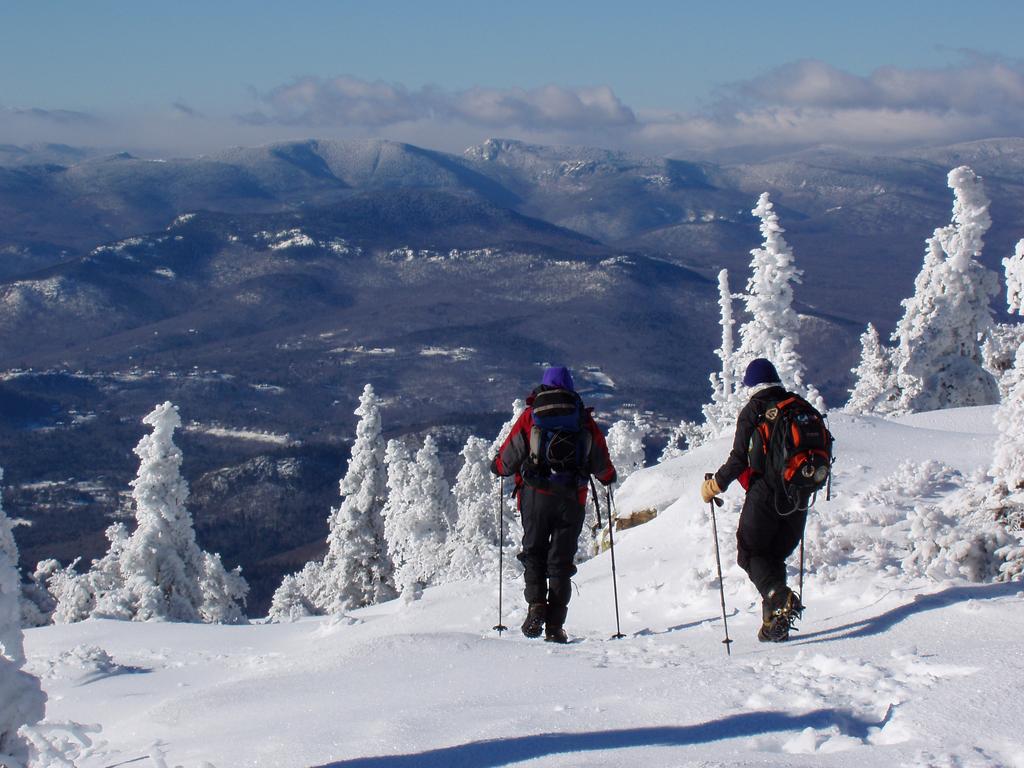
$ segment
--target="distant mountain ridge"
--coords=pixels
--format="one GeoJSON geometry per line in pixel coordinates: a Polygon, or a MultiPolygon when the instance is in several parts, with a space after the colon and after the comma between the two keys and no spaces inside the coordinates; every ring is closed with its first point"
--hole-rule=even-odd
{"type": "MultiPolygon", "coordinates": [[[[0,279],[64,260],[107,242],[162,228],[180,214],[204,210],[232,213],[271,213],[329,206],[356,195],[370,196],[400,189],[464,195],[572,230],[617,249],[636,250],[711,271],[718,267],[745,268],[749,248],[757,243],[756,223],[749,213],[759,192],[770,191],[811,286],[824,285],[836,260],[853,270],[849,282],[857,285],[881,277],[878,300],[870,309],[882,327],[890,325],[920,263],[924,238],[948,219],[951,198],[944,175],[954,164],[969,163],[984,177],[993,203],[994,224],[987,249],[989,264],[995,268],[1019,235],[1024,207],[1024,139],[1008,138],[878,156],[821,147],[758,163],[719,164],[644,157],[593,148],[539,146],[495,138],[458,156],[385,140],[291,142],[252,148],[237,148],[194,159],[146,160],[123,155],[88,157],[71,165],[27,164],[24,149],[16,166],[0,161],[0,279]]],[[[843,290],[826,303],[855,319],[864,312],[843,290]]],[[[52,158],[55,150],[36,149],[39,158],[52,158]]],[[[58,156],[76,157],[69,147],[58,156]]]]}
{"type": "Polygon", "coordinates": [[[458,156],[389,141],[306,141],[233,149],[198,158],[157,160],[56,147],[0,148],[0,457],[11,492],[7,511],[34,524],[20,535],[26,566],[51,553],[97,555],[105,524],[124,513],[116,501],[135,471],[130,449],[141,433],[140,417],[167,398],[182,408],[187,475],[200,491],[195,523],[205,546],[256,572],[256,605],[262,607],[288,551],[315,548],[337,490],[358,391],[369,380],[385,398],[385,429],[392,435],[437,433],[449,458],[471,432],[490,437],[548,362],[569,364],[602,422],[641,411],[657,430],[700,412],[719,340],[716,272],[727,266],[734,292],[742,290],[759,233],[751,209],[761,191],[770,191],[804,277],[796,295],[809,378],[833,405],[844,401],[864,324],[891,329],[921,264],[925,237],[948,222],[953,198],[945,183],[949,167],[966,161],[985,178],[994,220],[983,258],[995,268],[1024,232],[1024,138],[979,142],[881,157],[822,148],[758,163],[727,164],[641,157],[594,148],[549,147],[495,138],[458,156]],[[287,497],[277,514],[249,514],[250,525],[281,547],[262,548],[254,561],[231,525],[248,507],[287,497]]]}

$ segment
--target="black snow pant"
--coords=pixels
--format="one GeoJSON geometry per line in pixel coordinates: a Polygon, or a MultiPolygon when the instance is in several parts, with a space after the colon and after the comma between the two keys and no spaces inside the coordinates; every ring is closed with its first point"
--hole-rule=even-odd
{"type": "Polygon", "coordinates": [[[519,506],[523,528],[522,550],[517,557],[524,566],[525,598],[528,603],[547,603],[547,622],[549,626],[563,626],[571,596],[571,576],[577,572],[574,560],[585,515],[584,507],[580,504],[575,488],[555,489],[548,493],[524,483],[519,492],[519,506]]]}
{"type": "Polygon", "coordinates": [[[737,562],[746,572],[762,597],[766,597],[770,591],[786,585],[786,559],[796,548],[803,536],[807,513],[805,499],[801,499],[800,508],[787,515],[780,515],[778,510],[787,511],[793,505],[784,498],[777,498],[775,493],[762,478],[755,478],[748,490],[737,528],[737,562]]]}

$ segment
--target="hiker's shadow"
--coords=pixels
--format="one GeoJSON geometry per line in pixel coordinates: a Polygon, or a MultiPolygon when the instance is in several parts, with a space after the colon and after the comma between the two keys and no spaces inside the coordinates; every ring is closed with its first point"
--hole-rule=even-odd
{"type": "Polygon", "coordinates": [[[951,587],[929,595],[917,595],[911,603],[894,608],[879,615],[843,625],[805,634],[801,633],[791,644],[810,644],[843,639],[851,639],[882,634],[904,620],[916,614],[945,607],[970,600],[984,600],[1013,596],[1022,590],[1021,582],[1009,582],[974,586],[963,586],[951,587]]]}
{"type": "Polygon", "coordinates": [[[318,768],[493,768],[554,755],[644,747],[678,747],[773,733],[798,733],[809,727],[816,730],[835,727],[845,735],[862,740],[867,738],[871,729],[884,727],[893,714],[891,706],[881,721],[872,722],[840,709],[821,709],[798,715],[772,711],[740,713],[697,725],[652,727],[575,733],[549,733],[473,742],[414,753],[358,758],[325,764],[318,768]]]}

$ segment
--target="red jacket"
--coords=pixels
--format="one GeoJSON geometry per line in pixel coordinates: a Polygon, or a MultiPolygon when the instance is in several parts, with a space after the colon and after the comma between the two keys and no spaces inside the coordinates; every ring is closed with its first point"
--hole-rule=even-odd
{"type": "MultiPolygon", "coordinates": [[[[528,406],[517,420],[492,463],[492,471],[501,476],[510,476],[514,474],[517,488],[523,484],[522,468],[529,456],[530,433],[533,426],[532,406],[535,395],[531,394],[527,401],[528,406]]],[[[615,481],[617,474],[610,457],[605,437],[591,415],[591,409],[586,409],[583,426],[589,431],[591,438],[591,447],[585,463],[586,474],[594,477],[605,486],[615,481]]],[[[580,477],[578,495],[581,504],[586,504],[587,490],[586,478],[580,477]]],[[[550,493],[541,488],[534,488],[535,492],[550,493]]]]}

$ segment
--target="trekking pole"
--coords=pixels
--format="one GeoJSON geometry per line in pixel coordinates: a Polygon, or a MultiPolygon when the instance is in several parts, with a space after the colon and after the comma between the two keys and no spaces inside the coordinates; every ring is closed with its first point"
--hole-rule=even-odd
{"type": "Polygon", "coordinates": [[[805,540],[805,535],[802,534],[800,542],[799,571],[799,594],[800,610],[801,614],[804,607],[803,598],[804,570],[805,562],[805,548],[804,544],[805,540]]]}
{"type": "MultiPolygon", "coordinates": [[[[733,641],[729,638],[727,621],[726,606],[724,596],[724,583],[722,575],[715,509],[716,503],[719,507],[723,505],[723,501],[716,496],[712,498],[709,504],[712,518],[715,546],[716,564],[720,587],[720,596],[725,634],[725,638],[722,642],[726,645],[727,656],[731,656],[731,644],[733,641]]],[[[705,475],[705,480],[711,479],[712,475],[710,472],[705,475]]]]}
{"type": "Polygon", "coordinates": [[[606,505],[608,509],[609,529],[609,541],[611,557],[611,563],[616,625],[616,632],[611,639],[621,639],[626,636],[621,633],[617,590],[616,569],[616,564],[614,550],[614,534],[615,516],[613,512],[613,497],[610,485],[605,488],[606,496],[606,505]]]}
{"type": "Polygon", "coordinates": [[[504,504],[504,479],[499,477],[498,482],[499,497],[498,520],[499,544],[499,557],[498,580],[499,584],[498,607],[498,622],[492,629],[498,632],[500,637],[502,632],[508,629],[502,622],[503,573],[504,526],[504,516],[503,512],[504,504]]]}

